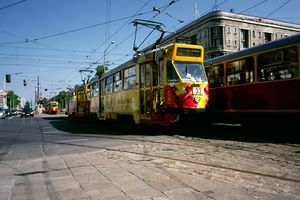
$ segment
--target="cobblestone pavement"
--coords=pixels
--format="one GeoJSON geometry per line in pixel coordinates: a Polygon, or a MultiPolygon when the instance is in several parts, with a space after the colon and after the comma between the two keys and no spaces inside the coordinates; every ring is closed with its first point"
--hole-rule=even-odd
{"type": "MultiPolygon", "coordinates": [[[[23,200],[28,199],[32,200],[51,199],[105,199],[109,200],[144,199],[161,200],[170,199],[174,200],[211,199],[286,199],[300,199],[300,144],[285,144],[245,142],[239,141],[206,139],[178,136],[161,136],[149,136],[137,141],[133,144],[110,148],[95,149],[94,151],[86,153],[45,156],[36,159],[1,161],[0,166],[0,200],[17,199],[23,200]]],[[[122,136],[102,136],[111,139],[124,139],[122,136]]],[[[132,140],[137,140],[133,135],[132,140]]],[[[125,140],[130,140],[129,136],[125,140]]]]}

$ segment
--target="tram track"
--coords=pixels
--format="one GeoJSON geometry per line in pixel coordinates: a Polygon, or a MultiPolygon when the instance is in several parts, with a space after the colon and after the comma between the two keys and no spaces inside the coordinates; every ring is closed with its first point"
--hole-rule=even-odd
{"type": "MultiPolygon", "coordinates": [[[[208,162],[200,161],[194,161],[189,159],[170,157],[171,156],[162,155],[146,152],[139,152],[135,151],[116,148],[99,147],[90,145],[81,144],[77,144],[65,142],[52,142],[54,143],[64,145],[75,145],[81,147],[91,148],[99,150],[103,150],[109,152],[120,153],[124,154],[124,153],[133,155],[142,156],[145,158],[142,159],[149,160],[153,160],[151,159],[146,159],[145,157],[149,157],[154,158],[167,160],[175,162],[181,162],[190,164],[199,165],[215,168],[215,169],[228,170],[233,172],[237,172],[251,175],[264,177],[279,180],[297,183],[300,183],[300,179],[289,177],[278,176],[278,175],[264,173],[256,171],[252,171],[233,167],[226,166],[208,162]]],[[[175,144],[162,142],[158,142],[147,140],[137,140],[139,141],[148,142],[152,142],[158,144],[175,145],[179,145],[183,146],[180,144],[175,144]]],[[[115,138],[109,137],[109,139],[119,139],[121,138],[115,138]]],[[[190,145],[185,145],[190,147],[192,146],[190,145]]],[[[122,140],[125,138],[120,139],[122,140]]]]}
{"type": "MultiPolygon", "coordinates": [[[[193,143],[197,142],[206,143],[207,139],[198,139],[192,138],[192,139],[188,137],[176,135],[172,136],[167,136],[170,140],[175,139],[180,141],[181,142],[174,142],[158,141],[156,138],[155,140],[147,139],[128,138],[116,136],[106,136],[92,135],[94,136],[81,135],[84,137],[94,137],[108,139],[114,139],[128,141],[144,142],[156,144],[160,145],[169,145],[183,147],[189,147],[199,149],[203,149],[203,145],[202,147],[201,144],[192,144],[182,143],[181,141],[186,142],[193,143]]],[[[228,143],[222,144],[221,145],[219,141],[215,143],[209,143],[215,147],[224,149],[229,150],[249,152],[262,155],[263,154],[268,156],[272,155],[276,155],[276,160],[282,162],[286,162],[285,156],[283,155],[279,155],[283,158],[282,159],[272,150],[268,150],[267,151],[265,147],[269,147],[273,148],[270,144],[266,143],[256,145],[256,147],[253,146],[255,145],[249,145],[245,146],[234,144],[235,145],[228,143]]],[[[296,166],[300,166],[300,160],[297,159],[292,161],[290,159],[288,162],[296,166]]],[[[292,146],[284,144],[284,146],[288,146],[292,148],[300,148],[300,145],[294,145],[292,146]]]]}

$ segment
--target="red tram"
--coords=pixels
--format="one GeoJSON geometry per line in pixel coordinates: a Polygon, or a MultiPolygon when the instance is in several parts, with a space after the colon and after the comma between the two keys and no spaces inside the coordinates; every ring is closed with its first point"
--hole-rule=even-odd
{"type": "Polygon", "coordinates": [[[289,120],[296,122],[300,122],[300,64],[299,60],[300,56],[300,34],[291,36],[270,42],[234,53],[205,61],[205,67],[208,78],[210,89],[210,96],[209,103],[212,116],[215,120],[228,119],[232,121],[237,120],[243,123],[247,123],[251,118],[262,123],[268,121],[274,124],[273,118],[283,123],[289,120]]]}
{"type": "Polygon", "coordinates": [[[50,101],[46,106],[46,113],[51,114],[57,114],[59,110],[58,102],[56,101],[50,101]]]}

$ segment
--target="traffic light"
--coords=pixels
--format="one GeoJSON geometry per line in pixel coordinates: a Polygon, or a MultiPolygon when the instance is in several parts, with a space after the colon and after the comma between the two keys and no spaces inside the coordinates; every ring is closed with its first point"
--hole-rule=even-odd
{"type": "Polygon", "coordinates": [[[25,78],[23,81],[23,85],[26,86],[26,83],[27,85],[25,78]]]}
{"type": "Polygon", "coordinates": [[[10,74],[6,74],[6,83],[11,83],[11,75],[10,74]]]}

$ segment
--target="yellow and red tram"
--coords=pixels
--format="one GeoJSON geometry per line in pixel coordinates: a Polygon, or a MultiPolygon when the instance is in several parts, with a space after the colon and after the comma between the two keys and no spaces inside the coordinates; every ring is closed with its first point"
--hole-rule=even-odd
{"type": "Polygon", "coordinates": [[[188,113],[203,112],[206,110],[208,102],[208,83],[203,63],[204,50],[202,46],[197,45],[183,44],[175,43],[146,52],[123,64],[105,73],[96,81],[91,84],[91,99],[90,97],[91,113],[97,114],[98,118],[103,120],[112,119],[131,119],[137,124],[151,124],[167,126],[179,119],[182,114],[188,113]]]}
{"type": "Polygon", "coordinates": [[[45,111],[46,109],[46,113],[51,114],[57,114],[59,111],[59,105],[57,101],[51,101],[47,103],[46,107],[45,111]]]}
{"type": "Polygon", "coordinates": [[[263,123],[272,118],[277,119],[281,122],[288,119],[291,119],[299,122],[300,104],[300,95],[299,91],[300,87],[300,34],[291,36],[270,42],[234,53],[205,61],[205,67],[208,78],[210,89],[210,94],[209,107],[213,114],[213,118],[236,120],[247,123],[247,120],[255,118],[263,123]]]}

